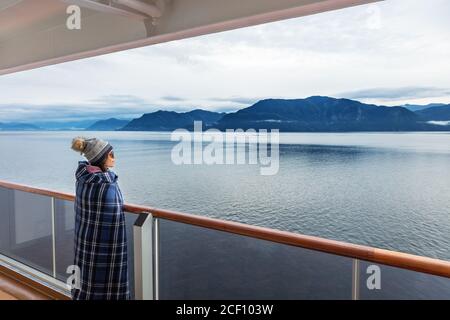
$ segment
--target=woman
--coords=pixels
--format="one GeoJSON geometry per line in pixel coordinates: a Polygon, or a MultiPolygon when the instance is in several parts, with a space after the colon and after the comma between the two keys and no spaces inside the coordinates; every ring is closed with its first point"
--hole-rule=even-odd
{"type": "Polygon", "coordinates": [[[80,268],[80,288],[72,289],[72,299],[77,300],[110,300],[129,299],[128,269],[127,262],[127,244],[125,218],[123,210],[123,197],[117,181],[118,177],[115,173],[109,170],[115,163],[114,155],[112,146],[107,142],[96,138],[89,139],[78,137],[72,140],[72,149],[84,155],[88,161],[79,161],[76,172],[75,227],[75,265],[80,268]]]}

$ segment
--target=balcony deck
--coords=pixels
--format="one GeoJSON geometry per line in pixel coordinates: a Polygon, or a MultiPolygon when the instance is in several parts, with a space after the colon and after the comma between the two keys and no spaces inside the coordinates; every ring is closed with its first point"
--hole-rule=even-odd
{"type": "Polygon", "coordinates": [[[25,279],[17,276],[13,273],[1,267],[0,268],[0,300],[52,300],[55,299],[34,288],[32,282],[26,283],[25,279]]]}
{"type": "Polygon", "coordinates": [[[12,296],[5,292],[0,290],[0,300],[19,300],[16,297],[12,296]]]}

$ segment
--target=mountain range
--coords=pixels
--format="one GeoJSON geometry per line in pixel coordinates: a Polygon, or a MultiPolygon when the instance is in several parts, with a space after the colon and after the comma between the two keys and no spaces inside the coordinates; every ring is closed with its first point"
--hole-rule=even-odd
{"type": "Polygon", "coordinates": [[[423,109],[416,111],[416,115],[417,114],[423,119],[429,121],[446,121],[450,120],[449,116],[450,114],[450,105],[442,105],[438,106],[435,106],[424,109],[423,109]]]}
{"type": "Polygon", "coordinates": [[[432,104],[422,105],[418,105],[406,104],[402,106],[409,110],[415,112],[421,110],[422,110],[433,107],[440,106],[445,106],[445,104],[439,103],[430,103],[432,104]]]}
{"type": "Polygon", "coordinates": [[[124,131],[172,131],[179,128],[188,129],[192,129],[194,121],[201,121],[205,127],[211,126],[224,116],[224,113],[219,113],[197,109],[189,112],[179,113],[172,111],[165,111],[161,110],[151,113],[144,114],[142,117],[133,120],[119,130],[124,131]]]}
{"type": "Polygon", "coordinates": [[[391,107],[367,104],[355,100],[334,98],[323,96],[314,96],[304,99],[264,99],[246,108],[230,113],[220,113],[197,109],[187,112],[179,112],[159,110],[155,112],[147,113],[136,119],[126,120],[114,118],[84,121],[61,124],[40,122],[36,124],[18,123],[0,123],[0,130],[61,130],[82,129],[92,131],[106,130],[135,131],[172,131],[179,128],[193,130],[193,121],[202,121],[203,129],[216,128],[220,130],[231,129],[276,129],[289,132],[334,132],[357,131],[450,131],[450,110],[450,105],[440,104],[432,104],[424,106],[416,105],[410,105],[391,107]]]}
{"type": "Polygon", "coordinates": [[[220,131],[229,128],[241,128],[245,130],[250,128],[259,129],[278,129],[282,131],[299,131],[303,132],[328,131],[402,131],[427,130],[431,125],[422,122],[419,115],[403,107],[389,107],[365,104],[355,100],[330,98],[330,97],[315,96],[304,99],[294,99],[290,100],[280,99],[270,99],[262,100],[247,108],[226,115],[219,120],[216,126],[220,131]]]}
{"type": "Polygon", "coordinates": [[[93,124],[87,128],[85,129],[88,131],[111,131],[120,129],[126,126],[130,121],[128,120],[124,120],[113,118],[108,118],[110,119],[102,120],[98,121],[93,124]]]}
{"type": "Polygon", "coordinates": [[[30,131],[43,130],[39,127],[31,124],[25,123],[19,123],[13,122],[11,123],[0,123],[0,131],[30,131]]]}

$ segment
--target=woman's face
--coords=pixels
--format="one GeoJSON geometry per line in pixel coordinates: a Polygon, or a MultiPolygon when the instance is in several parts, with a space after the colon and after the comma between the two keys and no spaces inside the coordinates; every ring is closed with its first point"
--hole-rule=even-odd
{"type": "Polygon", "coordinates": [[[107,157],[105,164],[106,167],[111,168],[115,166],[115,162],[114,153],[113,151],[110,151],[107,157]]]}

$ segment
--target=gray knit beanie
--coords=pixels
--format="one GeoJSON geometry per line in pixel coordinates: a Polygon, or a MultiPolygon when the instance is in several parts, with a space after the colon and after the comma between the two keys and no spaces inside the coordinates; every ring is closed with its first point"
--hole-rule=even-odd
{"type": "Polygon", "coordinates": [[[108,142],[100,139],[94,138],[89,138],[89,139],[82,137],[77,137],[72,140],[72,149],[84,155],[90,164],[99,164],[104,158],[113,148],[108,142]]]}

